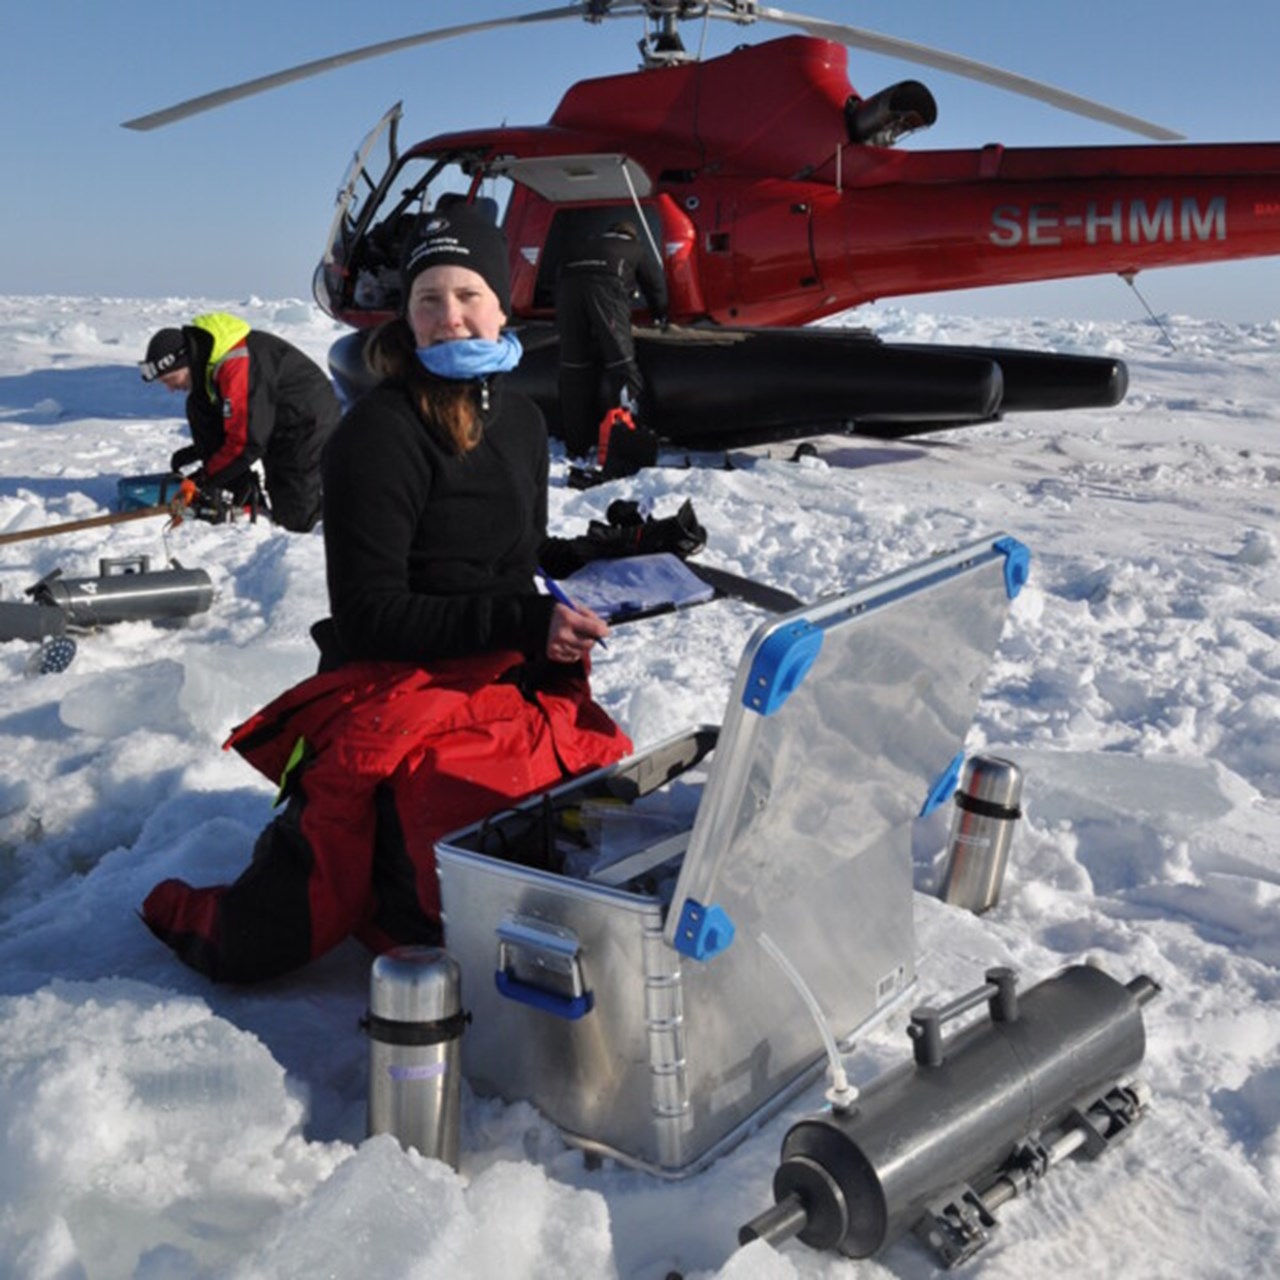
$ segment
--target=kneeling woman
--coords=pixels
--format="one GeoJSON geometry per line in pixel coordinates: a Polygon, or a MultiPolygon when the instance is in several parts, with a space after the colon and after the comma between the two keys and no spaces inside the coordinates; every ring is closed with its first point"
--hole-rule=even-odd
{"type": "Polygon", "coordinates": [[[353,932],[378,949],[399,942],[436,942],[442,938],[433,844],[440,836],[576,773],[612,762],[631,750],[629,741],[590,697],[584,659],[609,629],[600,617],[540,595],[534,584],[539,558],[551,551],[546,538],[548,454],[545,425],[534,403],[504,387],[501,375],[520,359],[519,342],[502,331],[510,308],[506,241],[500,231],[468,205],[431,216],[404,258],[405,314],[374,335],[368,358],[383,380],[348,412],[328,445],[324,467],[324,532],[331,617],[314,628],[322,649],[321,673],[293,688],[233,732],[229,743],[280,787],[287,808],[261,833],[250,866],[232,885],[194,888],[179,880],[165,880],[145,899],[144,921],[188,963],[216,980],[246,982],[276,976],[322,954],[353,932]]]}

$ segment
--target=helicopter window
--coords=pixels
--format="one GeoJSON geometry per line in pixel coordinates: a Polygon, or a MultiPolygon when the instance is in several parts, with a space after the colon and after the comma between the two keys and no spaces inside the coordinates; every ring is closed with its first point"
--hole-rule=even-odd
{"type": "MultiPolygon", "coordinates": [[[[355,279],[354,301],[357,308],[382,311],[398,309],[401,300],[399,265],[405,249],[425,213],[466,198],[474,183],[460,165],[429,157],[408,157],[389,185],[382,203],[369,217],[366,230],[353,249],[351,261],[355,279]]],[[[510,195],[510,181],[489,179],[474,199],[499,223],[510,195]]]]}
{"type": "MultiPolygon", "coordinates": [[[[580,207],[559,207],[554,214],[544,248],[540,258],[533,303],[534,308],[554,309],[555,289],[559,266],[571,246],[593,235],[600,234],[619,221],[636,221],[636,209],[633,204],[620,202],[611,204],[580,207]]],[[[653,206],[643,205],[643,214],[654,242],[660,245],[664,239],[660,215],[653,206]]],[[[644,305],[637,300],[634,305],[644,305]]]]}
{"type": "MultiPolygon", "coordinates": [[[[498,214],[498,203],[494,198],[486,196],[477,196],[472,203],[478,212],[496,225],[499,221],[498,214]]],[[[464,193],[452,192],[446,192],[440,196],[435,205],[436,211],[445,210],[455,205],[467,202],[467,197],[464,193]]]]}

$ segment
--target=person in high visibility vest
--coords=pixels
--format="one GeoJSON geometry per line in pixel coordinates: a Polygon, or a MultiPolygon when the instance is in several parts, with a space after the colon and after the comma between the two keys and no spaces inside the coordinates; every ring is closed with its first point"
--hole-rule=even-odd
{"type": "Polygon", "coordinates": [[[257,500],[255,465],[261,462],[272,521],[291,531],[308,532],[320,518],[322,502],[320,460],[325,445],[338,423],[342,410],[327,374],[309,357],[279,336],[251,328],[247,321],[226,313],[208,313],[179,328],[162,328],[152,336],[140,368],[143,380],[186,395],[186,415],[194,443],[175,451],[169,463],[174,472],[186,472],[195,490],[223,490],[237,506],[257,500]]]}

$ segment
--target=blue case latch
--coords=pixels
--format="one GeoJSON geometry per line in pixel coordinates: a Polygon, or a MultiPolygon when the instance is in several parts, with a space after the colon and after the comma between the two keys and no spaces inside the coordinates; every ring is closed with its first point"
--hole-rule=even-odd
{"type": "Polygon", "coordinates": [[[1005,557],[1004,578],[1007,595],[1010,600],[1015,599],[1027,581],[1029,574],[1031,553],[1027,546],[1011,536],[1004,536],[993,542],[993,549],[1005,557]]]}
{"type": "Polygon", "coordinates": [[[706,907],[692,899],[687,899],[683,907],[674,941],[675,949],[682,954],[698,960],[706,960],[726,950],[734,939],[735,925],[723,909],[713,904],[706,907]]]}
{"type": "Polygon", "coordinates": [[[964,751],[957,753],[931,787],[918,816],[925,817],[952,798],[957,788],[965,757],[964,751]]]}
{"type": "Polygon", "coordinates": [[[801,619],[780,628],[765,639],[754,657],[743,696],[743,703],[748,709],[767,717],[777,710],[800,684],[816,660],[823,644],[823,632],[805,620],[801,619]]]}

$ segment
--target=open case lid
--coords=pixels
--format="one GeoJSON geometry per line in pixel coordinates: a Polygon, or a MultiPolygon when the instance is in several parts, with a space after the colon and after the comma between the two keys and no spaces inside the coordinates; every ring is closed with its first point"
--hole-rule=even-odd
{"type": "MultiPolygon", "coordinates": [[[[964,743],[1013,597],[1027,579],[1028,549],[1010,537],[993,535],[850,592],[763,623],[744,649],[667,920],[664,939],[684,955],[706,960],[728,947],[736,931],[803,930],[805,917],[813,914],[814,887],[838,864],[898,840],[909,868],[913,820],[951,798],[957,784],[964,743]]],[[[844,903],[844,927],[855,927],[856,903],[844,903]]]]}

